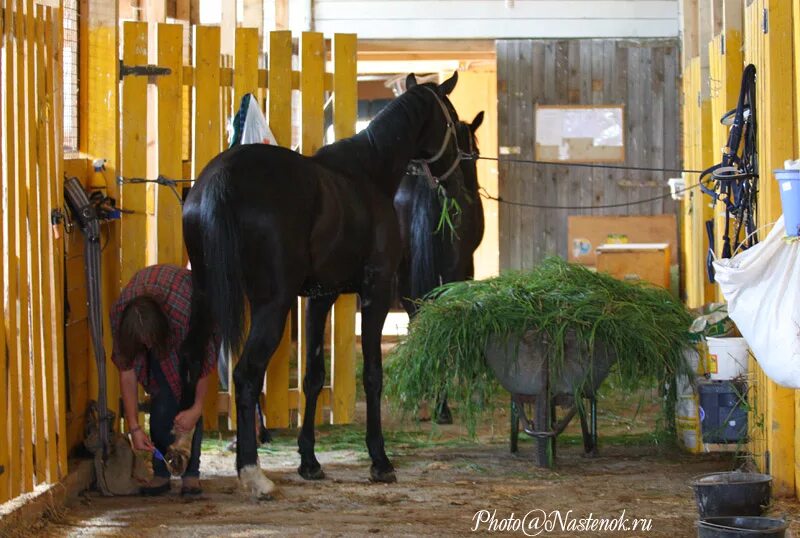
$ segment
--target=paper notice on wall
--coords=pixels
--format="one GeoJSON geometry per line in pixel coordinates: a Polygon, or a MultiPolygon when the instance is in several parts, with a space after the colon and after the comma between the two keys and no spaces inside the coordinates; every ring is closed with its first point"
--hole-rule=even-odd
{"type": "Polygon", "coordinates": [[[623,108],[619,106],[595,107],[573,106],[547,106],[541,105],[536,108],[536,138],[537,157],[545,159],[555,157],[559,160],[586,161],[620,161],[624,159],[623,108]]]}

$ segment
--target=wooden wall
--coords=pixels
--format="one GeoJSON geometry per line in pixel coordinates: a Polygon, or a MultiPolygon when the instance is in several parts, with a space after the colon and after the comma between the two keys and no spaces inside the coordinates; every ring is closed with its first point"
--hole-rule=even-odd
{"type": "MultiPolygon", "coordinates": [[[[499,145],[502,154],[504,148],[520,152],[508,158],[535,159],[535,105],[624,105],[626,165],[680,168],[679,133],[679,50],[677,40],[587,40],[502,40],[497,42],[499,145]]],[[[544,165],[501,163],[499,169],[499,195],[504,200],[531,204],[580,206],[618,204],[664,195],[667,179],[675,174],[544,165]]],[[[620,215],[650,215],[674,212],[675,206],[670,197],[643,204],[597,210],[535,209],[501,203],[499,210],[500,270],[529,268],[549,255],[567,256],[567,216],[575,214],[620,215]]]]}

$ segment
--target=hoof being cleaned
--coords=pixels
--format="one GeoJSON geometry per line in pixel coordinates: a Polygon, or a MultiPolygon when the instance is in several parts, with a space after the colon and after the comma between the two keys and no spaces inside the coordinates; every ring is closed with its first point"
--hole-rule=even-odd
{"type": "Polygon", "coordinates": [[[251,495],[258,500],[272,500],[275,489],[274,483],[266,477],[260,467],[256,465],[249,465],[242,468],[239,472],[239,479],[241,488],[247,493],[251,495]]]}
{"type": "Polygon", "coordinates": [[[164,455],[169,472],[174,476],[181,476],[187,469],[191,455],[192,443],[195,429],[193,427],[192,430],[187,432],[179,432],[172,430],[175,440],[169,447],[164,455]]]}

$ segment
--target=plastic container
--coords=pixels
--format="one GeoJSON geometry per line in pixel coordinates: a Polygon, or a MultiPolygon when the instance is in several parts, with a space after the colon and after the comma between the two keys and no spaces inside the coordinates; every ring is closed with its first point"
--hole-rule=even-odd
{"type": "Polygon", "coordinates": [[[746,392],[745,386],[729,381],[710,381],[712,382],[699,383],[697,387],[698,391],[700,425],[703,443],[736,443],[743,442],[747,439],[748,419],[746,406],[743,399],[746,392]]]}
{"type": "Polygon", "coordinates": [[[776,179],[779,185],[785,225],[787,236],[794,237],[800,235],[800,170],[782,170],[774,170],[776,179]]]}
{"type": "Polygon", "coordinates": [[[772,476],[764,474],[733,471],[729,472],[712,473],[699,476],[692,480],[691,485],[694,491],[699,514],[701,520],[714,517],[760,516],[769,504],[771,495],[771,486],[772,476]]]}
{"type": "Polygon", "coordinates": [[[708,518],[697,522],[698,532],[698,537],[703,538],[752,538],[759,537],[784,538],[788,525],[784,519],[764,517],[745,517],[720,517],[708,518]]]}
{"type": "Polygon", "coordinates": [[[730,380],[747,374],[748,370],[749,349],[744,338],[738,337],[707,337],[706,372],[712,380],[730,380]]]}

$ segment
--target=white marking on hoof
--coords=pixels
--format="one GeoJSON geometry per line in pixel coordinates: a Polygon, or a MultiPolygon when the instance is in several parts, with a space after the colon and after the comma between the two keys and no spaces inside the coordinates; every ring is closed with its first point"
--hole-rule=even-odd
{"type": "Polygon", "coordinates": [[[249,465],[243,467],[239,472],[240,485],[244,491],[252,495],[259,500],[270,499],[275,490],[275,486],[273,482],[267,478],[261,468],[256,465],[249,465]]]}

